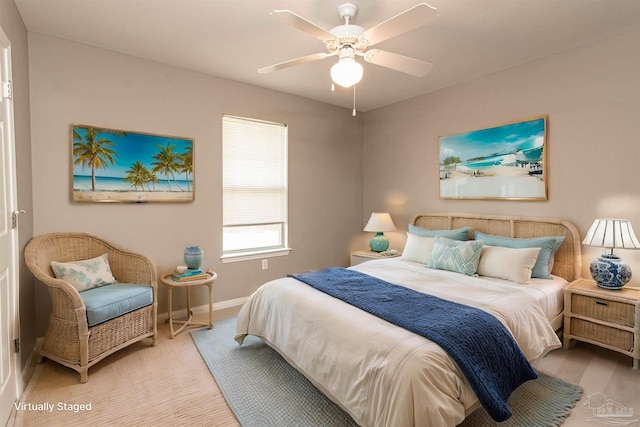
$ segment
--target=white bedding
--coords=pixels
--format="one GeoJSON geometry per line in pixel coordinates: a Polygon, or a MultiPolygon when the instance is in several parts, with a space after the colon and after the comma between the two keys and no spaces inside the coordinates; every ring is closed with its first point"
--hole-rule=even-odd
{"type": "MultiPolygon", "coordinates": [[[[283,278],[266,283],[251,296],[239,313],[236,339],[239,343],[248,334],[261,337],[307,377],[324,393],[349,413],[359,425],[375,427],[455,426],[463,420],[466,412],[477,404],[477,398],[451,358],[436,344],[420,336],[391,324],[312,288],[292,278],[283,278]]],[[[523,285],[515,286],[444,271],[428,269],[421,265],[396,258],[366,262],[350,268],[412,289],[480,308],[496,316],[511,332],[527,358],[533,363],[549,351],[561,345],[544,311],[523,285]]]]}
{"type": "Polygon", "coordinates": [[[529,283],[525,284],[520,284],[497,278],[483,276],[482,279],[509,286],[516,287],[527,293],[534,298],[549,320],[552,321],[558,317],[563,312],[564,306],[564,288],[570,283],[561,277],[555,276],[551,279],[544,279],[536,278],[530,279],[529,283]]]}

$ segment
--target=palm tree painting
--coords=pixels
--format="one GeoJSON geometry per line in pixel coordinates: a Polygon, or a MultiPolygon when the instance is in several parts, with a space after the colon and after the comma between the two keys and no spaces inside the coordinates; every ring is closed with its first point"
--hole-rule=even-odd
{"type": "Polygon", "coordinates": [[[85,202],[179,202],[192,201],[194,197],[193,166],[193,139],[110,129],[75,124],[71,126],[72,144],[73,190],[73,200],[85,202]]]}

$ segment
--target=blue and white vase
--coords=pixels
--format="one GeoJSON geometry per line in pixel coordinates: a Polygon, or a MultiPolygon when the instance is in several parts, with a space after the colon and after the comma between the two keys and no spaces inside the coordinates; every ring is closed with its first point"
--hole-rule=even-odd
{"type": "Polygon", "coordinates": [[[185,248],[184,253],[184,259],[185,263],[189,269],[198,269],[201,267],[204,256],[204,251],[198,246],[190,246],[185,248]]]}
{"type": "Polygon", "coordinates": [[[602,256],[594,260],[593,261],[590,266],[590,272],[594,280],[599,287],[607,289],[621,289],[632,278],[631,270],[628,264],[620,259],[618,256],[610,254],[603,254],[602,256]]]}

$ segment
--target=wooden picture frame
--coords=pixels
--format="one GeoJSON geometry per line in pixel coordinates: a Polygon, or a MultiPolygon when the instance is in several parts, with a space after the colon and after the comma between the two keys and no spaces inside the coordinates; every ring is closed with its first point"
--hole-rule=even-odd
{"type": "Polygon", "coordinates": [[[194,140],[190,138],[168,136],[75,124],[71,124],[72,165],[72,200],[76,202],[126,202],[133,203],[156,202],[190,202],[194,200],[193,148],[194,140]]]}
{"type": "Polygon", "coordinates": [[[546,158],[547,146],[547,115],[515,121],[484,129],[439,137],[440,199],[485,199],[508,200],[547,200],[548,163],[546,158]]]}

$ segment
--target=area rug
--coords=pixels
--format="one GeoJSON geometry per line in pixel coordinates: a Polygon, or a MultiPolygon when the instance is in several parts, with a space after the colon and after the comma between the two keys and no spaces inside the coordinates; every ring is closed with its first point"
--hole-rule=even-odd
{"type": "Polygon", "coordinates": [[[478,409],[469,416],[459,427],[520,427],[524,426],[539,427],[553,427],[562,425],[565,419],[582,395],[582,388],[553,377],[539,373],[539,378],[535,380],[526,382],[515,390],[507,401],[513,414],[508,420],[499,423],[493,420],[483,408],[478,409]]]}
{"type": "MultiPolygon", "coordinates": [[[[234,340],[236,317],[216,322],[214,329],[202,329],[190,331],[194,342],[231,409],[243,427],[277,426],[282,427],[315,426],[319,427],[358,426],[349,415],[315,388],[309,381],[278,354],[257,337],[248,336],[241,348],[234,340]]],[[[495,423],[482,408],[474,412],[462,425],[466,427],[505,426],[559,426],[569,414],[571,409],[579,399],[582,392],[581,388],[541,373],[539,379],[525,383],[515,391],[508,401],[514,415],[503,423],[495,423]]]]}

